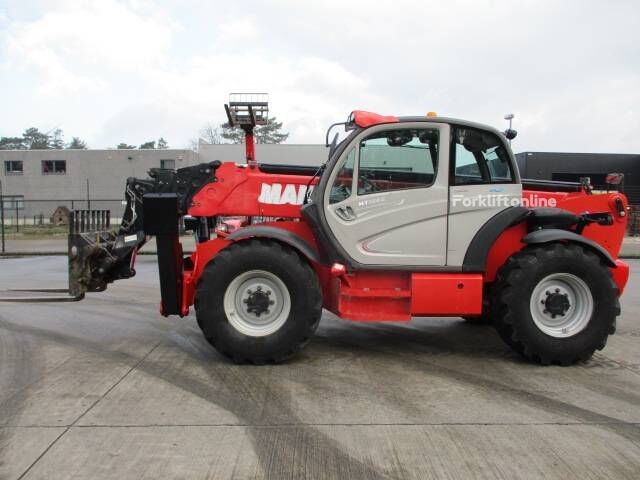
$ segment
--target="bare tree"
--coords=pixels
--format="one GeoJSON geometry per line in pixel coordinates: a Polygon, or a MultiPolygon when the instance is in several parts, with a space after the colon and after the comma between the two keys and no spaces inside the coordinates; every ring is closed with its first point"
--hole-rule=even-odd
{"type": "Polygon", "coordinates": [[[198,152],[200,140],[202,139],[196,138],[192,138],[188,140],[189,144],[189,147],[192,151],[197,152],[198,152]]]}
{"type": "Polygon", "coordinates": [[[210,123],[209,123],[201,129],[200,134],[201,138],[210,144],[221,144],[226,143],[223,138],[221,128],[217,127],[210,123]]]}

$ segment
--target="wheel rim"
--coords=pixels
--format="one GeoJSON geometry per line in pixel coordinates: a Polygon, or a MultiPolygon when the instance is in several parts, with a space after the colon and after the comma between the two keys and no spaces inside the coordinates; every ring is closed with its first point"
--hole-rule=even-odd
{"type": "Polygon", "coordinates": [[[248,336],[259,337],[270,335],[280,329],[288,318],[291,308],[291,300],[289,292],[283,281],[273,273],[262,270],[251,270],[238,275],[227,287],[224,297],[224,308],[228,321],[237,331],[248,336]]]}
{"type": "Polygon", "coordinates": [[[543,278],[534,289],[531,297],[530,310],[534,322],[541,331],[550,336],[558,338],[564,338],[573,336],[582,331],[588,324],[593,314],[594,304],[591,292],[587,284],[577,276],[567,273],[556,273],[543,278]]]}

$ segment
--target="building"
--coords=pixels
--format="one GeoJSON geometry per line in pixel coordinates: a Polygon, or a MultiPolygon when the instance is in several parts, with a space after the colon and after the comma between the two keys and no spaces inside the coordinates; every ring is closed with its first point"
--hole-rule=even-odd
{"type": "MultiPolygon", "coordinates": [[[[178,168],[215,160],[244,162],[245,154],[244,145],[221,144],[217,145],[201,143],[198,153],[185,149],[142,150],[0,150],[0,176],[4,197],[5,215],[8,223],[14,223],[16,216],[26,223],[42,219],[47,222],[59,206],[72,210],[88,208],[111,210],[113,218],[118,218],[123,210],[124,187],[127,177],[146,177],[150,168],[178,168]]],[[[522,177],[553,180],[578,181],[580,177],[589,176],[595,186],[604,188],[604,180],[607,173],[620,172],[625,174],[624,189],[633,205],[640,205],[640,155],[539,152],[523,152],[515,155],[522,177]]],[[[323,144],[289,144],[275,145],[257,144],[256,157],[262,163],[318,166],[326,161],[328,150],[323,144]]]]}
{"type": "MultiPolygon", "coordinates": [[[[59,206],[71,209],[111,209],[112,217],[118,218],[123,210],[124,188],[127,177],[146,177],[149,169],[154,168],[174,169],[215,160],[245,162],[245,145],[224,144],[214,145],[204,143],[199,146],[199,152],[181,149],[119,150],[0,150],[0,180],[2,184],[6,223],[14,223],[17,216],[24,223],[47,221],[59,206]]],[[[319,165],[326,161],[327,149],[324,145],[272,145],[258,144],[256,148],[256,156],[264,163],[319,165]]]]}
{"type": "Polygon", "coordinates": [[[70,209],[82,209],[90,207],[96,209],[110,209],[115,217],[119,216],[123,207],[122,203],[125,181],[129,176],[144,177],[150,168],[179,168],[197,163],[198,155],[190,150],[166,149],[168,150],[0,150],[0,179],[3,191],[5,215],[8,221],[14,222],[17,214],[23,221],[32,220],[37,217],[48,219],[58,207],[64,206],[70,209]]]}
{"type": "Polygon", "coordinates": [[[597,189],[606,189],[606,174],[611,173],[624,173],[624,182],[622,189],[628,197],[631,205],[640,205],[640,154],[616,154],[582,153],[536,152],[523,152],[516,154],[516,158],[520,172],[522,178],[578,182],[581,177],[589,177],[593,186],[597,189]]]}
{"type": "MultiPolygon", "coordinates": [[[[269,163],[291,165],[297,165],[318,166],[326,162],[328,153],[328,148],[320,144],[257,144],[255,147],[257,160],[262,163],[269,163]]],[[[215,160],[241,162],[245,162],[245,149],[244,145],[227,144],[214,144],[201,143],[199,146],[199,157],[201,162],[209,162],[215,160]]]]}

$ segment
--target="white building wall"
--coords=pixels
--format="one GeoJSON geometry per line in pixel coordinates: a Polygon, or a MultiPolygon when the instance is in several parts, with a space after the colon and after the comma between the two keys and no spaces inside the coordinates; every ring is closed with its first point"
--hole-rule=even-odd
{"type": "MultiPolygon", "coordinates": [[[[328,150],[324,145],[316,144],[259,144],[255,146],[256,154],[256,160],[260,163],[319,166],[327,160],[328,150]]],[[[209,162],[214,160],[227,161],[231,161],[241,163],[245,163],[245,145],[218,144],[218,145],[200,143],[199,148],[200,162],[209,162]]]]}

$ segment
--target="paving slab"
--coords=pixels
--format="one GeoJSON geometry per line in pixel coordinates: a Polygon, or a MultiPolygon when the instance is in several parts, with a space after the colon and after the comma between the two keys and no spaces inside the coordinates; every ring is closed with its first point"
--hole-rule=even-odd
{"type": "MultiPolygon", "coordinates": [[[[74,304],[0,304],[0,479],[25,478],[368,478],[636,478],[640,467],[640,331],[640,261],[632,260],[631,280],[624,297],[617,332],[591,361],[574,367],[542,367],[525,362],[505,346],[490,327],[471,325],[459,319],[416,319],[409,324],[345,322],[325,312],[315,339],[297,358],[278,366],[236,366],[219,356],[203,338],[192,315],[182,319],[160,317],[157,266],[153,257],[140,257],[137,276],[74,304]]],[[[39,257],[0,260],[0,290],[65,281],[64,257],[39,257]]]]}
{"type": "Polygon", "coordinates": [[[239,479],[393,479],[482,478],[503,479],[524,478],[636,479],[640,463],[640,446],[608,430],[592,425],[561,426],[557,425],[504,425],[458,426],[390,425],[366,426],[320,426],[246,427],[91,427],[73,428],[27,473],[26,479],[100,478],[109,479],[133,478],[146,479],[171,478],[208,479],[234,478],[239,479]]]}

